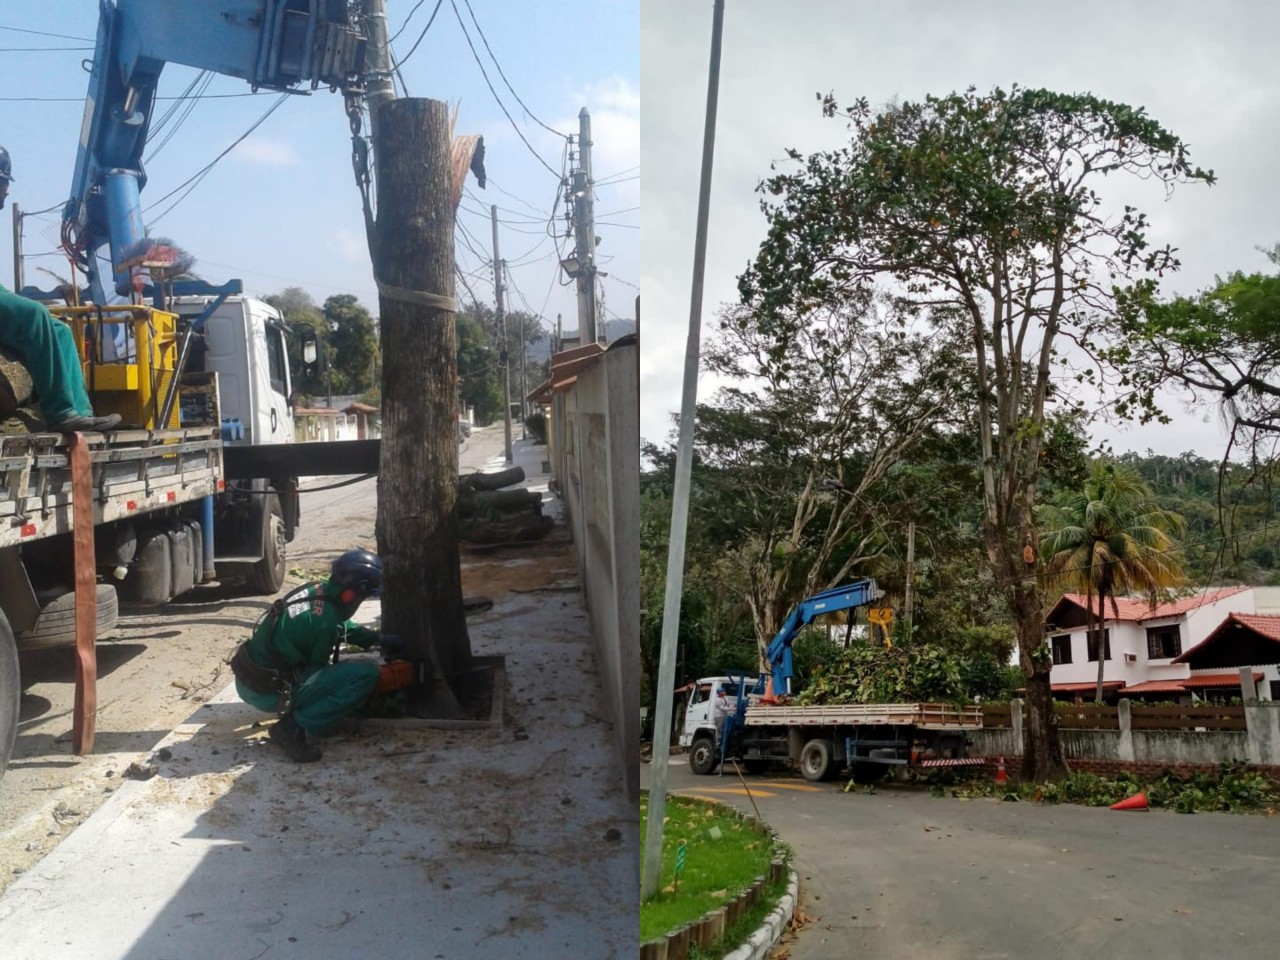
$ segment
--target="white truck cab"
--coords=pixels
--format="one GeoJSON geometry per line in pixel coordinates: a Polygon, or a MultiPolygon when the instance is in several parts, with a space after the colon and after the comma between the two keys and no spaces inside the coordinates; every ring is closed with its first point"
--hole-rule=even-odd
{"type": "Polygon", "coordinates": [[[755,694],[759,687],[759,679],[754,676],[718,676],[699,679],[691,685],[685,705],[684,722],[679,738],[679,745],[688,749],[699,736],[714,736],[715,718],[715,703],[719,689],[724,689],[728,699],[736,704],[740,686],[745,683],[747,696],[755,694]]]}
{"type": "MultiPolygon", "coordinates": [[[[238,420],[243,427],[243,441],[229,440],[254,445],[294,442],[293,416],[289,401],[291,384],[285,336],[287,329],[278,311],[263,301],[249,296],[227,296],[205,321],[203,340],[198,349],[202,355],[193,357],[187,369],[218,373],[220,408],[224,419],[238,420]]],[[[172,301],[171,308],[183,318],[199,317],[213,297],[205,296],[180,296],[172,301]]]]}

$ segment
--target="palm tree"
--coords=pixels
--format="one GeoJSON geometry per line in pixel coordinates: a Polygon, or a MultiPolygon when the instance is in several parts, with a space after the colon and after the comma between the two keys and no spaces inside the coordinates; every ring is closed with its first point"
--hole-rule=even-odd
{"type": "Polygon", "coordinates": [[[1096,462],[1080,490],[1061,492],[1052,503],[1039,507],[1037,519],[1044,532],[1040,537],[1041,555],[1047,558],[1044,571],[1046,581],[1086,595],[1086,629],[1097,651],[1098,669],[1096,700],[1102,702],[1105,659],[1104,605],[1111,598],[1113,612],[1118,613],[1115,596],[1143,594],[1154,607],[1159,593],[1184,583],[1183,558],[1174,539],[1186,529],[1182,516],[1159,507],[1147,485],[1136,471],[1096,462]],[[1097,597],[1097,615],[1095,620],[1093,598],[1097,597]]]}

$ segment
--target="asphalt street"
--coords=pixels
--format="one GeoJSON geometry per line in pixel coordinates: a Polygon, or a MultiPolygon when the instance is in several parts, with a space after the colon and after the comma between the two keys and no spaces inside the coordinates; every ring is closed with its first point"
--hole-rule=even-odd
{"type": "MultiPolygon", "coordinates": [[[[762,816],[793,849],[805,911],[813,920],[790,946],[789,960],[832,960],[845,957],[968,960],[1020,957],[1168,960],[1249,957],[1274,953],[1277,879],[1280,875],[1280,817],[1223,814],[1127,813],[1077,806],[936,798],[920,788],[881,785],[870,796],[857,787],[847,795],[840,784],[810,784],[796,777],[745,777],[762,816]]],[[[750,814],[752,803],[736,776],[695,777],[681,757],[672,757],[669,790],[727,802],[750,814]]],[[[649,765],[642,765],[642,786],[649,787],[649,765]]]]}

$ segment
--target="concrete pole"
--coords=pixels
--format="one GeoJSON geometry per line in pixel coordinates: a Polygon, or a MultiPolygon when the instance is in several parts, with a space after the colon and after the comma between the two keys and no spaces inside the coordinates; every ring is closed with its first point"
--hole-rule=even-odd
{"type": "Polygon", "coordinates": [[[915,542],[915,527],[914,522],[909,522],[906,567],[905,573],[906,577],[905,590],[904,616],[906,624],[906,637],[909,643],[912,635],[913,619],[914,554],[915,542]]]}
{"type": "Polygon", "coordinates": [[[502,338],[499,359],[502,378],[505,463],[513,463],[512,440],[512,429],[510,409],[509,356],[505,311],[504,313],[502,263],[499,256],[499,243],[497,209],[496,205],[491,205],[492,240],[493,244],[493,264],[497,319],[502,338]]]}
{"type": "Polygon", "coordinates": [[[527,355],[526,351],[527,331],[522,320],[520,331],[520,354],[521,366],[519,374],[519,388],[520,392],[519,403],[521,422],[521,440],[527,440],[527,428],[526,423],[528,412],[526,407],[527,387],[527,355]]]}
{"type": "Polygon", "coordinates": [[[579,266],[576,281],[578,294],[580,346],[599,340],[595,287],[595,244],[593,202],[593,181],[591,173],[591,130],[589,113],[584,106],[579,115],[580,125],[578,167],[574,177],[574,221],[576,241],[576,255],[579,266]]]}
{"type": "Polygon", "coordinates": [[[642,901],[652,898],[658,892],[660,883],[675,674],[687,526],[700,347],[700,330],[719,79],[724,0],[715,0],[714,9],[703,151],[696,228],[690,310],[673,497],[660,658],[656,690],[656,711],[652,759],[652,774],[648,808],[641,890],[642,901]]]}
{"type": "Polygon", "coordinates": [[[385,0],[362,0],[362,13],[365,21],[366,43],[365,69],[367,77],[365,98],[368,105],[371,139],[376,143],[378,139],[377,115],[379,106],[395,98],[385,7],[385,0]]]}

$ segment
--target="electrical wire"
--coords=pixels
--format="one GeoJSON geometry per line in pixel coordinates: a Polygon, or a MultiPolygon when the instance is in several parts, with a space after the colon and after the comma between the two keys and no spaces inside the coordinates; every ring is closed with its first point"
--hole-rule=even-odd
{"type": "Polygon", "coordinates": [[[419,0],[409,12],[399,29],[395,34],[388,39],[388,45],[394,42],[404,31],[418,10],[427,0],[419,0]]]}
{"type": "Polygon", "coordinates": [[[6,31],[61,39],[74,40],[86,43],[92,43],[93,39],[76,36],[59,34],[36,30],[6,26],[0,26],[0,31],[6,31]]]}
{"type": "Polygon", "coordinates": [[[0,52],[7,53],[34,53],[57,52],[84,51],[92,51],[96,48],[92,46],[87,46],[83,47],[64,47],[24,48],[0,47],[0,52]]]}
{"type": "MultiPolygon", "coordinates": [[[[404,57],[396,61],[397,68],[407,62],[416,50],[434,22],[435,19],[444,0],[438,0],[426,25],[411,48],[408,54],[404,57]]],[[[390,41],[388,41],[388,48],[390,48],[390,41]]]]}
{"type": "Polygon", "coordinates": [[[562,179],[562,174],[556,172],[535,149],[530,143],[512,117],[493,86],[456,6],[454,2],[450,0],[451,6],[474,59],[492,95],[519,138],[529,151],[556,179],[562,179]]]}
{"type": "MultiPolygon", "coordinates": [[[[145,162],[150,163],[171,142],[173,138],[187,120],[199,102],[199,94],[194,94],[185,101],[178,100],[165,115],[165,120],[175,112],[181,109],[181,113],[162,139],[147,155],[145,162]]],[[[203,93],[213,81],[215,75],[208,71],[198,93],[203,93]]],[[[193,84],[200,81],[199,75],[193,84]]],[[[149,136],[155,135],[153,130],[149,136]]]]}
{"type": "MultiPolygon", "coordinates": [[[[538,118],[523,101],[507,79],[499,61],[494,54],[480,25],[469,0],[463,0],[466,7],[487,51],[504,83],[524,111],[526,115],[545,130],[563,138],[567,139],[567,135],[551,127],[538,118]]],[[[454,5],[455,14],[457,11],[454,5]]]]}
{"type": "MultiPolygon", "coordinates": [[[[83,103],[86,97],[51,97],[14,96],[10,97],[0,97],[0,102],[49,102],[72,103],[83,103]]],[[[265,96],[275,91],[260,91],[256,92],[217,94],[206,94],[198,99],[222,99],[265,96]]],[[[182,98],[178,96],[158,96],[154,99],[160,101],[177,100],[182,98]]]]}
{"type": "Polygon", "coordinates": [[[488,186],[492,186],[501,193],[524,205],[534,212],[539,214],[539,216],[544,218],[548,215],[547,211],[541,209],[534,206],[522,198],[506,190],[498,184],[489,176],[486,181],[488,186]]]}
{"type": "Polygon", "coordinates": [[[203,168],[186,181],[146,207],[143,211],[152,209],[185,188],[188,188],[172,204],[148,223],[147,228],[151,227],[171,211],[188,196],[216,164],[252,133],[273,113],[283,104],[290,94],[282,93],[274,103],[242,134],[203,168]]]}

